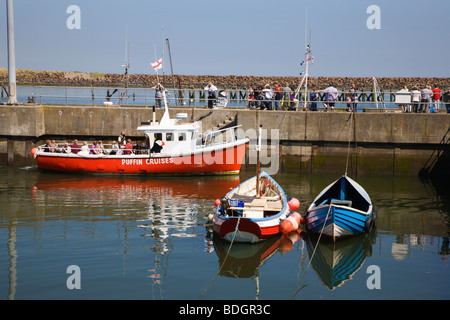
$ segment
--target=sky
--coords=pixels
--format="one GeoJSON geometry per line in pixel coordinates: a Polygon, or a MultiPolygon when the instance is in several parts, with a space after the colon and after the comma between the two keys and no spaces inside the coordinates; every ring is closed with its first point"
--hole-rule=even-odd
{"type": "MultiPolygon", "coordinates": [[[[275,1],[251,0],[167,0],[161,1],[145,0],[13,0],[17,69],[114,73],[123,73],[127,39],[129,44],[130,74],[156,74],[149,64],[164,55],[164,73],[171,74],[168,49],[165,40],[169,39],[174,74],[191,75],[284,76],[298,76],[305,68],[299,64],[304,60],[305,34],[311,32],[311,45],[314,61],[309,70],[310,76],[350,77],[450,77],[450,47],[448,14],[450,10],[450,0],[279,0],[275,1]],[[67,21],[73,22],[73,12],[66,11],[71,4],[80,7],[80,29],[68,29],[67,21]],[[367,10],[370,5],[378,6],[379,14],[367,10]],[[372,27],[377,22],[380,29],[368,28],[368,19],[372,27]]],[[[0,1],[0,67],[7,67],[7,39],[6,0],[0,1]]]]}

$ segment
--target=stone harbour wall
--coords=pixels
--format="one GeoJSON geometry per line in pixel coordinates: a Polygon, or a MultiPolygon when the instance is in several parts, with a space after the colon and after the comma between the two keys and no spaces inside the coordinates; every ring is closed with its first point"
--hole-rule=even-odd
{"type": "MultiPolygon", "coordinates": [[[[17,69],[16,76],[18,85],[44,85],[67,86],[93,86],[108,87],[112,86],[123,87],[127,77],[123,74],[116,74],[102,73],[51,71],[40,71],[17,69]]],[[[282,86],[290,85],[296,87],[301,80],[301,77],[249,76],[241,76],[231,75],[225,76],[203,75],[174,75],[175,85],[179,88],[202,88],[207,85],[210,81],[220,89],[228,89],[233,88],[242,89],[246,89],[254,85],[256,86],[268,84],[273,85],[278,84],[282,86]]],[[[450,78],[444,78],[400,77],[385,77],[376,79],[381,89],[400,89],[405,84],[410,88],[414,86],[421,88],[427,85],[433,86],[437,85],[442,89],[450,89],[450,78]]],[[[349,88],[353,82],[360,88],[373,88],[373,81],[371,77],[309,77],[309,86],[322,89],[332,84],[336,87],[342,89],[349,88]]],[[[154,86],[157,81],[157,76],[148,74],[129,74],[129,86],[142,87],[154,86]]],[[[8,72],[7,68],[0,68],[0,82],[4,85],[8,85],[8,72]]],[[[173,87],[173,83],[171,75],[165,75],[165,83],[167,87],[173,87]]],[[[162,76],[158,76],[161,82],[162,76]]]]}

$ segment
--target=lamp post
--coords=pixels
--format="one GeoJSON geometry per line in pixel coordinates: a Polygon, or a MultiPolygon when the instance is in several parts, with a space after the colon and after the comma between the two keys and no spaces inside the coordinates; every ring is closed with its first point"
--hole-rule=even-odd
{"type": "Polygon", "coordinates": [[[8,104],[17,104],[16,89],[16,77],[15,54],[14,28],[13,5],[13,0],[7,0],[7,22],[8,44],[8,69],[9,91],[9,95],[8,104]]]}

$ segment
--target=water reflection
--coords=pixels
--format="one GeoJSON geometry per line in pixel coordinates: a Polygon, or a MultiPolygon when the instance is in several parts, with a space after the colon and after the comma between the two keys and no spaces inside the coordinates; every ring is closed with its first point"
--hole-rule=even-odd
{"type": "MultiPolygon", "coordinates": [[[[5,250],[0,250],[0,286],[3,299],[56,299],[99,299],[191,299],[196,297],[220,269],[220,290],[215,287],[208,290],[208,297],[223,299],[235,298],[237,289],[241,299],[253,298],[261,280],[261,293],[268,299],[289,298],[295,285],[321,283],[303,291],[301,298],[325,299],[372,298],[365,285],[351,280],[365,278],[364,264],[375,264],[390,272],[379,296],[389,298],[448,298],[448,272],[450,198],[448,182],[432,183],[412,177],[393,177],[363,176],[359,177],[379,209],[377,228],[374,234],[337,242],[334,247],[321,241],[304,280],[300,277],[312,254],[303,248],[315,244],[311,238],[299,239],[299,234],[276,238],[264,243],[234,247],[225,261],[228,243],[214,237],[207,216],[214,208],[214,200],[226,193],[247,176],[245,172],[239,177],[178,177],[174,178],[95,176],[49,173],[31,169],[0,168],[0,239],[5,250]],[[69,264],[81,264],[83,275],[83,291],[77,295],[65,288],[65,270],[69,264]],[[279,275],[279,265],[292,267],[283,269],[285,277],[279,275]],[[249,284],[248,292],[241,287],[249,284]]],[[[279,174],[277,180],[288,193],[302,201],[302,207],[307,205],[331,178],[320,175],[303,176],[295,174],[279,174]]]]}
{"type": "Polygon", "coordinates": [[[215,251],[219,259],[219,274],[223,276],[234,278],[249,278],[257,276],[259,267],[274,254],[278,251],[280,244],[281,236],[275,236],[268,239],[267,240],[252,244],[242,243],[234,243],[232,244],[228,241],[222,239],[217,234],[213,234],[213,239],[215,251]]]}
{"type": "MultiPolygon", "coordinates": [[[[203,201],[207,200],[209,204],[239,184],[239,177],[202,177],[194,179],[188,178],[155,178],[106,176],[65,175],[49,173],[41,173],[32,189],[32,197],[35,206],[41,210],[40,214],[47,216],[52,215],[51,210],[64,214],[65,219],[97,221],[136,221],[139,228],[148,229],[144,235],[163,241],[170,237],[194,237],[199,235],[195,228],[203,223],[198,218],[199,209],[204,205],[203,201]]],[[[159,249],[164,252],[168,249],[162,245],[159,249]]],[[[94,226],[91,231],[95,232],[94,226]]]]}
{"type": "Polygon", "coordinates": [[[321,280],[330,291],[342,285],[348,280],[352,279],[352,277],[362,266],[366,257],[372,256],[372,246],[375,242],[375,229],[369,234],[365,234],[340,240],[335,242],[329,239],[323,237],[319,238],[317,234],[308,233],[306,240],[309,257],[313,268],[321,280]]]}

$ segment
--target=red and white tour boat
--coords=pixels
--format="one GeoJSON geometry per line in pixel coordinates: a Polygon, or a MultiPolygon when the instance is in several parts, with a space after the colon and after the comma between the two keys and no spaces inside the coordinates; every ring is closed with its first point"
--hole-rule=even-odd
{"type": "Polygon", "coordinates": [[[112,154],[111,149],[102,154],[90,154],[86,152],[71,153],[51,152],[48,147],[42,146],[33,149],[32,153],[39,169],[66,172],[77,172],[123,174],[232,174],[239,173],[249,138],[237,138],[237,126],[221,130],[200,133],[200,122],[184,123],[178,123],[181,119],[185,118],[187,114],[178,114],[176,119],[170,119],[165,95],[164,94],[165,111],[160,122],[153,121],[142,125],[136,129],[143,132],[148,140],[148,149],[137,152],[133,151],[129,154],[112,154]],[[157,144],[163,147],[154,148],[157,144]],[[159,149],[156,153],[153,149],[159,149]]]}

